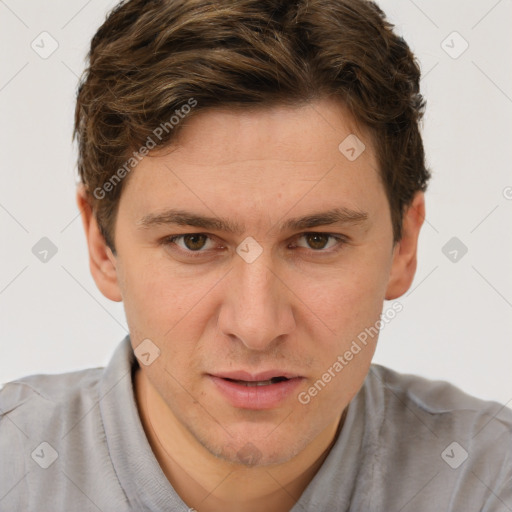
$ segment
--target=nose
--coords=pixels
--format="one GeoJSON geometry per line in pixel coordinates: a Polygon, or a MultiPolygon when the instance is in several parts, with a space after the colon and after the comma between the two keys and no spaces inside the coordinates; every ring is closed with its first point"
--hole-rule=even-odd
{"type": "Polygon", "coordinates": [[[266,351],[274,341],[292,332],[295,327],[295,320],[293,312],[293,301],[291,292],[282,278],[272,266],[270,259],[262,254],[255,262],[247,263],[241,258],[235,262],[235,267],[229,275],[229,281],[225,283],[226,291],[225,299],[220,309],[218,321],[218,327],[223,335],[233,339],[237,339],[249,349],[256,351],[266,351]]]}

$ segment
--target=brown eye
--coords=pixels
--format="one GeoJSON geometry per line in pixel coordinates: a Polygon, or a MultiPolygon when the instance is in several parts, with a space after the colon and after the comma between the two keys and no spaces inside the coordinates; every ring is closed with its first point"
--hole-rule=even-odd
{"type": "Polygon", "coordinates": [[[312,249],[316,250],[320,250],[325,248],[330,237],[328,234],[316,233],[307,233],[303,236],[306,238],[308,244],[312,249]]]}
{"type": "Polygon", "coordinates": [[[193,251],[197,251],[203,248],[208,238],[205,234],[188,234],[183,236],[183,242],[187,249],[193,251]]]}
{"type": "Polygon", "coordinates": [[[342,248],[346,240],[344,236],[320,232],[304,232],[298,238],[297,247],[314,251],[321,253],[326,253],[335,251],[342,248]]]}

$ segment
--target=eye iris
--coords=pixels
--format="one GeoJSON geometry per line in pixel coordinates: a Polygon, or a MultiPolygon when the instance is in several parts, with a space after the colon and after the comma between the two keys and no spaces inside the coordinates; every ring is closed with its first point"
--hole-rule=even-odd
{"type": "Polygon", "coordinates": [[[196,251],[200,249],[204,246],[206,240],[206,236],[202,234],[192,234],[190,235],[185,235],[183,240],[187,248],[193,251],[196,251]]]}
{"type": "Polygon", "coordinates": [[[328,235],[316,233],[312,234],[308,234],[306,235],[308,243],[312,249],[320,249],[324,248],[327,243],[328,239],[328,235]]]}

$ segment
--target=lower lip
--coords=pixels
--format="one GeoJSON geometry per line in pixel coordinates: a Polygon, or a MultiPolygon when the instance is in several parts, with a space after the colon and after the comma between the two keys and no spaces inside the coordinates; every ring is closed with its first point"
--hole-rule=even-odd
{"type": "Polygon", "coordinates": [[[300,377],[295,378],[273,384],[262,386],[248,386],[210,375],[211,379],[223,395],[233,406],[238,408],[258,410],[275,408],[284,402],[296,389],[303,379],[300,377]]]}

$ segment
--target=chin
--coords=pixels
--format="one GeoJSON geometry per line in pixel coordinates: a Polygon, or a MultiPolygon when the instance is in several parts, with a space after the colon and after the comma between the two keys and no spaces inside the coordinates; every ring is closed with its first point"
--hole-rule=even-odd
{"type": "Polygon", "coordinates": [[[291,460],[301,451],[300,449],[294,450],[287,449],[283,451],[282,446],[279,452],[275,452],[275,447],[270,450],[262,449],[248,440],[240,449],[226,447],[222,447],[220,451],[216,453],[212,451],[210,452],[220,459],[231,464],[240,465],[248,468],[252,468],[283,464],[291,460]]]}
{"type": "Polygon", "coordinates": [[[307,445],[311,436],[307,437],[303,434],[298,433],[282,432],[280,436],[276,435],[270,435],[276,426],[257,429],[258,433],[252,424],[252,428],[238,429],[237,434],[230,436],[223,428],[220,434],[224,439],[212,440],[210,431],[205,437],[196,433],[196,437],[203,447],[216,457],[226,462],[251,468],[286,463],[300,453],[307,445]]]}

